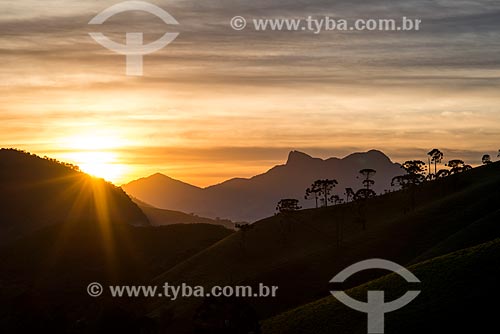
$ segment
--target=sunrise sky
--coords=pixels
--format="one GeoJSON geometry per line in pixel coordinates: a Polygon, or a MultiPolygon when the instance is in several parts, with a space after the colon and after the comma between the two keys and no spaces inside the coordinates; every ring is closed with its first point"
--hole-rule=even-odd
{"type": "Polygon", "coordinates": [[[167,10],[181,25],[169,26],[147,13],[123,13],[96,27],[87,24],[96,14],[119,1],[43,0],[1,0],[0,7],[0,147],[13,147],[79,164],[85,170],[105,177],[119,184],[157,172],[201,186],[213,184],[235,176],[252,176],[285,161],[288,151],[297,149],[319,157],[342,156],[358,150],[380,149],[397,161],[413,158],[425,159],[425,153],[434,147],[444,150],[447,158],[460,158],[477,165],[484,153],[494,154],[500,147],[500,4],[499,0],[467,1],[457,0],[297,1],[285,0],[149,1],[167,10]],[[422,30],[417,32],[324,32],[318,35],[308,32],[256,32],[248,29],[238,32],[231,29],[229,22],[235,14],[249,18],[326,16],[345,18],[398,18],[404,16],[422,19],[422,30]],[[180,32],[178,39],[164,49],[144,58],[144,77],[125,77],[125,57],[105,49],[93,41],[87,33],[100,31],[121,44],[127,32],[144,32],[147,43],[169,32],[180,32]]]}

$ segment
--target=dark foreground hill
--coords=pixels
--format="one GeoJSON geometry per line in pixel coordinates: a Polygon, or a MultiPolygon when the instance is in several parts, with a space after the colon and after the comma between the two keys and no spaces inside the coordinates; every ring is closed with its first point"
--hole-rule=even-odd
{"type": "MultiPolygon", "coordinates": [[[[405,333],[490,333],[497,325],[498,308],[495,299],[499,297],[498,286],[500,279],[500,238],[496,240],[425,261],[409,267],[410,271],[418,277],[422,283],[411,287],[421,291],[420,295],[408,305],[396,311],[385,314],[385,334],[405,333]]],[[[263,334],[329,334],[333,333],[344,334],[367,333],[367,323],[366,314],[355,311],[342,304],[332,296],[325,298],[263,321],[263,334]]],[[[375,290],[386,291],[386,301],[395,300],[408,291],[408,285],[396,274],[391,274],[345,292],[357,300],[366,300],[367,290],[375,290]]]]}
{"type": "MultiPolygon", "coordinates": [[[[279,286],[278,298],[254,299],[248,300],[262,319],[329,295],[328,281],[337,273],[349,265],[368,258],[382,258],[406,265],[500,237],[500,164],[496,163],[443,179],[427,183],[413,190],[399,191],[362,202],[351,203],[328,208],[304,210],[286,215],[279,215],[258,222],[251,228],[232,235],[176,266],[159,277],[155,282],[187,283],[193,285],[255,285],[262,283],[279,286]]],[[[177,314],[171,327],[175,333],[190,332],[193,326],[190,320],[201,301],[192,299],[184,299],[173,302],[153,301],[150,306],[153,314],[158,315],[167,312],[177,314]]],[[[355,286],[381,274],[368,272],[357,276],[350,284],[355,286]]]]}
{"type": "Polygon", "coordinates": [[[188,224],[151,227],[146,217],[122,190],[100,179],[96,179],[80,172],[73,166],[13,150],[0,150],[1,239],[0,252],[0,331],[7,333],[82,333],[117,332],[106,328],[111,325],[120,327],[119,333],[139,333],[138,324],[147,326],[150,322],[140,305],[145,301],[109,299],[94,299],[88,296],[86,288],[90,282],[99,282],[105,286],[109,284],[146,284],[156,276],[229,235],[233,232],[221,226],[205,224],[188,224]]]}
{"type": "Polygon", "coordinates": [[[58,224],[70,221],[74,223],[91,221],[107,223],[136,225],[140,226],[149,225],[148,219],[138,207],[121,189],[109,183],[80,172],[73,166],[42,158],[19,151],[8,149],[0,149],[0,243],[7,242],[47,226],[58,224]]]}
{"type": "Polygon", "coordinates": [[[236,221],[246,221],[251,222],[274,214],[277,202],[283,198],[296,198],[301,200],[301,205],[305,208],[314,206],[314,201],[304,201],[305,189],[311,185],[315,180],[329,178],[337,179],[339,183],[334,192],[343,197],[345,188],[350,187],[357,189],[362,187],[359,171],[366,168],[376,169],[374,190],[380,193],[391,188],[390,184],[393,177],[401,173],[400,165],[392,162],[386,155],[379,151],[373,150],[368,152],[355,153],[341,159],[337,158],[321,159],[312,157],[304,153],[296,151],[291,151],[285,164],[276,166],[264,173],[247,179],[243,178],[235,178],[216,185],[205,188],[196,187],[161,174],[157,174],[131,182],[123,186],[126,192],[135,197],[159,208],[182,211],[212,218],[220,217],[236,221]]]}
{"type": "Polygon", "coordinates": [[[76,224],[66,223],[45,228],[13,243],[0,248],[0,323],[0,327],[4,333],[33,333],[37,332],[58,333],[99,333],[110,325],[115,329],[124,328],[120,333],[143,333],[133,327],[141,321],[148,321],[142,306],[145,301],[141,299],[115,299],[103,297],[96,299],[89,297],[86,290],[89,283],[98,282],[105,286],[112,284],[125,284],[134,285],[147,284],[156,276],[229,235],[232,232],[220,226],[204,224],[184,224],[155,227],[138,227],[123,225],[76,224]],[[131,327],[127,326],[127,321],[132,321],[131,327]],[[125,311],[123,318],[118,317],[125,311]]]}
{"type": "MultiPolygon", "coordinates": [[[[370,258],[384,258],[412,268],[435,299],[423,294],[422,303],[401,318],[410,323],[426,315],[428,322],[415,327],[431,333],[431,325],[443,332],[450,332],[439,327],[439,323],[448,324],[454,313],[458,320],[465,318],[468,308],[460,308],[458,291],[469,288],[463,302],[478,306],[478,320],[487,323],[491,320],[488,310],[478,303],[489,299],[481,284],[494,295],[492,285],[497,279],[498,246],[494,244],[455,255],[442,261],[434,258],[500,238],[500,164],[496,163],[409,189],[370,199],[327,208],[309,209],[270,217],[236,233],[214,225],[187,224],[156,227],[146,226],[140,227],[99,218],[97,207],[89,206],[90,219],[85,220],[85,215],[70,215],[63,223],[41,224],[35,219],[27,221],[37,227],[0,247],[0,328],[6,332],[95,333],[194,333],[240,333],[223,330],[222,326],[233,323],[227,319],[227,306],[202,298],[180,298],[174,301],[163,298],[89,298],[85,289],[89,282],[133,284],[178,285],[185,283],[192,286],[256,285],[260,283],[279,286],[277,298],[261,298],[239,299],[244,315],[256,316],[262,320],[271,319],[263,324],[266,331],[287,333],[286,312],[329,296],[329,280],[348,265],[370,258]],[[435,317],[427,310],[443,309],[451,311],[435,317]],[[222,305],[222,312],[212,310],[213,305],[222,305]],[[430,259],[431,267],[421,267],[430,259]],[[217,326],[211,331],[207,331],[207,326],[217,326]]],[[[319,324],[318,333],[326,329],[325,324],[336,319],[327,308],[318,310],[319,319],[309,312],[304,323],[304,334],[315,323],[319,324]]],[[[368,271],[353,276],[344,288],[348,289],[376,279],[386,273],[368,271]]],[[[47,213],[41,205],[51,205],[39,192],[39,202],[30,202],[35,212],[47,213]]],[[[391,280],[384,287],[395,287],[394,294],[399,294],[406,285],[391,280]]],[[[341,321],[361,316],[344,310],[339,312],[341,321]]],[[[388,323],[399,333],[404,328],[388,318],[388,323]]],[[[366,323],[363,319],[352,328],[360,331],[366,323]]],[[[292,328],[300,331],[299,323],[292,328]]]]}

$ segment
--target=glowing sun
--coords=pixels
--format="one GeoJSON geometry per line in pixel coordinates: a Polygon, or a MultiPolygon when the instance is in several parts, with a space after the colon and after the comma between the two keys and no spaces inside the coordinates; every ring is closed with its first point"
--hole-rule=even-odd
{"type": "Polygon", "coordinates": [[[66,139],[65,147],[71,151],[65,156],[75,164],[79,166],[82,171],[91,175],[102,178],[112,182],[118,182],[125,172],[126,166],[120,163],[118,154],[114,151],[122,146],[119,140],[113,137],[93,136],[80,136],[72,138],[66,139]]]}
{"type": "Polygon", "coordinates": [[[91,175],[103,178],[109,181],[115,181],[119,179],[123,174],[123,166],[116,163],[116,155],[111,152],[99,152],[86,151],[82,152],[77,152],[73,154],[73,158],[82,171],[91,175]]]}

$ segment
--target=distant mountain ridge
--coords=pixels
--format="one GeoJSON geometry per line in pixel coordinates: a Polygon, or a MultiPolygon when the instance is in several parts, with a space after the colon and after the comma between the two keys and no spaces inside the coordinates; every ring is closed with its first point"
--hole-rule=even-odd
{"type": "Polygon", "coordinates": [[[224,220],[220,219],[216,220],[191,214],[187,214],[182,212],[157,208],[147,203],[141,201],[133,197],[132,199],[144,213],[149,220],[152,226],[159,226],[179,224],[207,224],[223,226],[230,230],[235,230],[235,225],[229,220],[224,220]]]}
{"type": "Polygon", "coordinates": [[[334,192],[343,197],[344,189],[349,187],[355,189],[361,188],[360,169],[371,168],[376,170],[374,190],[379,193],[390,188],[390,184],[393,177],[403,173],[400,165],[392,162],[388,156],[377,150],[372,150],[367,152],[354,153],[341,159],[337,158],[324,159],[312,157],[305,153],[297,151],[291,151],[285,164],[276,166],[264,173],[250,178],[236,178],[205,188],[197,187],[169,177],[159,173],[130,182],[122,187],[126,192],[135,197],[159,208],[182,211],[213,218],[218,217],[230,219],[234,221],[254,221],[274,214],[277,202],[283,198],[297,198],[304,208],[313,207],[313,201],[304,200],[305,189],[318,179],[335,178],[339,183],[334,192]]]}
{"type": "MultiPolygon", "coordinates": [[[[202,285],[206,287],[228,285],[256,286],[260,283],[279,286],[279,294],[274,298],[263,299],[252,298],[250,302],[263,319],[276,314],[330,295],[329,280],[346,267],[359,261],[371,258],[380,258],[393,261],[406,267],[456,251],[500,238],[500,162],[422,184],[414,192],[415,210],[405,210],[411,200],[412,189],[403,190],[370,199],[363,204],[360,214],[367,219],[365,226],[359,222],[360,206],[357,202],[326,208],[306,210],[273,216],[255,223],[251,229],[239,231],[169,270],[155,279],[155,283],[202,285]]],[[[476,294],[478,289],[491,294],[500,276],[497,263],[492,257],[486,257],[475,271],[459,260],[451,268],[436,266],[427,273],[436,289],[425,297],[426,305],[408,317],[420,325],[425,314],[448,313],[447,323],[456,318],[456,312],[447,313],[447,309],[466,309],[469,313],[481,305],[476,294]],[[450,294],[448,288],[453,284],[465,280],[463,275],[452,275],[447,271],[452,268],[463,269],[468,281],[450,294]],[[435,291],[447,291],[448,296],[476,298],[473,303],[464,303],[431,293],[435,291]],[[444,306],[431,310],[427,308],[436,302],[444,306]],[[472,280],[477,286],[469,285],[472,280]]],[[[354,311],[358,318],[340,325],[343,317],[337,322],[338,313],[327,308],[319,314],[313,309],[308,313],[307,328],[295,317],[288,315],[290,321],[273,322],[272,327],[280,329],[263,333],[366,333],[366,314],[354,311]],[[353,330],[352,323],[357,323],[362,330],[353,330]]],[[[198,302],[187,299],[179,299],[167,305],[179,315],[177,324],[172,326],[172,333],[192,333],[180,329],[189,326],[198,302]]],[[[372,270],[354,275],[343,287],[348,289],[378,277],[372,270]]],[[[407,284],[393,283],[389,287],[404,290],[398,296],[408,289],[407,284]]],[[[165,307],[164,303],[152,305],[155,312],[165,307]]],[[[433,333],[429,327],[411,333],[433,333]]],[[[401,333],[409,330],[401,328],[386,333],[401,333]]],[[[432,322],[437,326],[442,325],[438,316],[432,322]]],[[[430,281],[421,279],[426,285],[425,292],[430,281]]],[[[362,300],[366,294],[356,299],[362,300]]],[[[453,256],[449,260],[459,259],[453,256]]],[[[467,317],[469,324],[474,325],[467,317]]]]}

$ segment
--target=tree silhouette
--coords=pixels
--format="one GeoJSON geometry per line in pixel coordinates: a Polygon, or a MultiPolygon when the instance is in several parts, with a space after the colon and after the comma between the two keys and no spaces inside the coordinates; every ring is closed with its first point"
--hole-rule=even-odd
{"type": "Polygon", "coordinates": [[[328,207],[329,198],[333,189],[338,183],[338,181],[334,179],[325,179],[323,180],[316,180],[311,186],[311,187],[306,189],[306,193],[305,198],[309,199],[313,194],[316,201],[316,209],[318,206],[318,197],[322,197],[323,206],[328,207]]]}
{"type": "Polygon", "coordinates": [[[410,201],[411,209],[414,210],[415,206],[416,189],[419,184],[423,183],[426,179],[424,175],[425,171],[425,162],[418,160],[410,160],[403,163],[402,168],[405,170],[407,174],[399,176],[393,177],[391,184],[392,186],[399,185],[403,190],[410,189],[410,201]]]}
{"type": "Polygon", "coordinates": [[[357,200],[359,200],[371,198],[376,196],[376,192],[371,189],[368,189],[364,188],[357,191],[354,198],[357,200]]]}
{"type": "Polygon", "coordinates": [[[488,154],[484,154],[486,155],[483,155],[482,159],[482,163],[485,165],[491,164],[492,163],[491,156],[488,154]]]}
{"type": "Polygon", "coordinates": [[[349,203],[350,201],[350,199],[354,199],[355,195],[355,194],[352,188],[346,188],[345,191],[344,195],[346,196],[346,202],[349,203]]]}
{"type": "Polygon", "coordinates": [[[405,189],[409,188],[410,184],[409,179],[407,176],[408,175],[402,175],[394,177],[393,178],[391,182],[391,186],[395,187],[398,186],[402,189],[405,189]]]}
{"type": "Polygon", "coordinates": [[[300,210],[302,208],[298,205],[299,201],[300,200],[294,199],[283,199],[278,202],[276,209],[279,213],[289,212],[294,211],[300,210]]]}
{"type": "Polygon", "coordinates": [[[281,199],[278,203],[276,209],[280,214],[279,221],[281,230],[280,231],[282,241],[285,246],[288,242],[288,235],[291,231],[292,227],[292,223],[298,221],[296,215],[293,215],[294,212],[301,209],[301,206],[299,206],[299,200],[295,199],[281,199]]]}
{"type": "Polygon", "coordinates": [[[235,228],[243,231],[247,231],[251,229],[253,226],[252,224],[246,223],[235,223],[235,228]]]}
{"type": "Polygon", "coordinates": [[[425,172],[425,164],[423,161],[419,160],[411,160],[403,163],[402,167],[408,174],[415,175],[419,175],[423,176],[425,172]]]}
{"type": "Polygon", "coordinates": [[[453,159],[455,160],[450,160],[447,165],[450,169],[450,174],[456,174],[461,173],[465,171],[470,170],[472,167],[470,165],[464,164],[466,163],[462,160],[458,159],[453,159]]]}
{"type": "Polygon", "coordinates": [[[394,186],[399,185],[402,189],[406,189],[419,184],[423,183],[425,180],[424,172],[425,174],[425,162],[418,160],[411,160],[403,163],[402,168],[408,173],[404,175],[397,176],[392,179],[391,185],[394,186]]]}
{"type": "Polygon", "coordinates": [[[430,174],[430,164],[433,163],[435,168],[434,175],[438,174],[437,173],[437,164],[442,162],[444,155],[440,150],[435,148],[436,149],[434,149],[427,153],[428,154],[430,158],[429,171],[429,176],[430,174]]]}
{"type": "Polygon", "coordinates": [[[318,208],[318,203],[319,193],[321,192],[320,185],[317,180],[311,186],[311,187],[306,189],[306,193],[304,198],[307,200],[313,198],[315,199],[315,207],[318,208]]]}
{"type": "Polygon", "coordinates": [[[341,196],[336,195],[332,195],[329,199],[330,202],[335,205],[341,204],[345,201],[339,197],[341,196]]]}
{"type": "Polygon", "coordinates": [[[358,172],[363,176],[362,184],[363,182],[363,188],[354,193],[351,188],[346,188],[346,194],[353,197],[354,200],[366,199],[371,198],[376,196],[376,193],[371,188],[376,182],[371,178],[376,174],[376,170],[372,169],[363,169],[358,172]]]}
{"type": "Polygon", "coordinates": [[[446,177],[450,175],[450,171],[446,169],[442,169],[437,172],[436,177],[437,179],[446,177]]]}
{"type": "Polygon", "coordinates": [[[376,170],[372,169],[363,169],[358,172],[364,177],[364,180],[362,182],[365,188],[365,189],[370,190],[371,188],[371,186],[373,186],[375,182],[372,178],[376,173],[376,170]]]}

